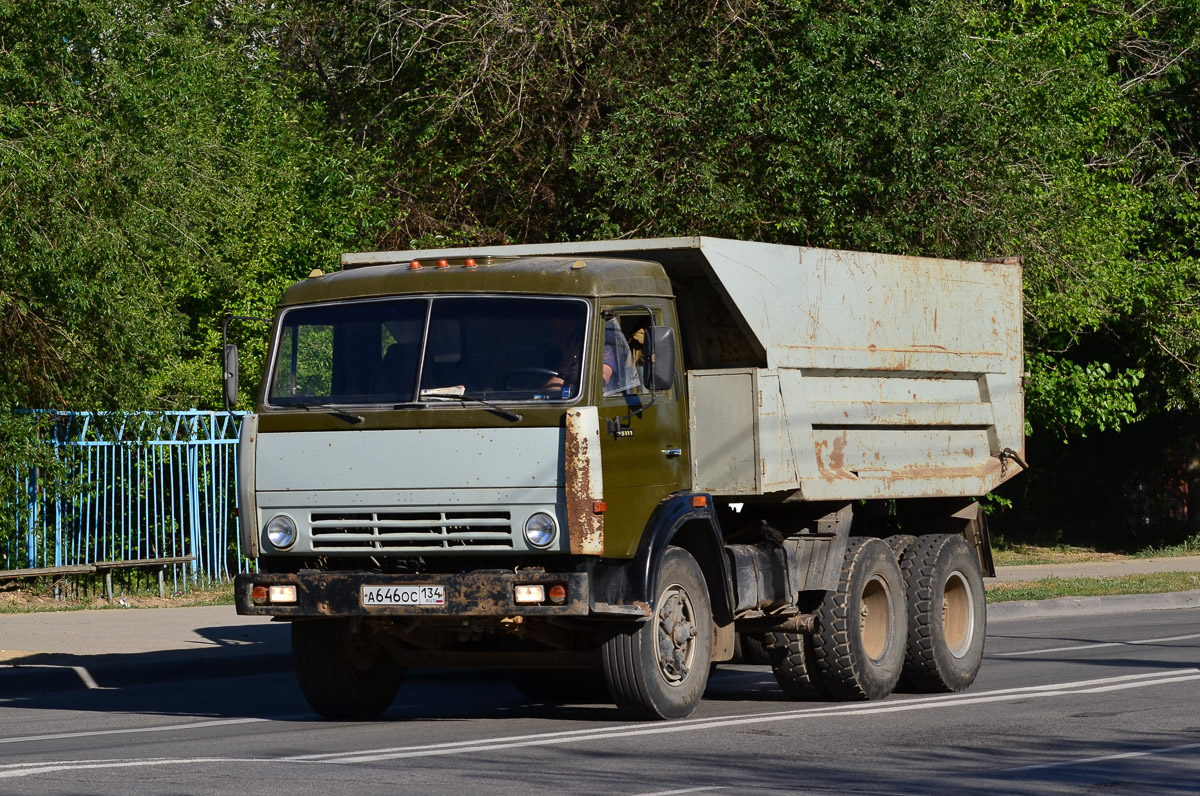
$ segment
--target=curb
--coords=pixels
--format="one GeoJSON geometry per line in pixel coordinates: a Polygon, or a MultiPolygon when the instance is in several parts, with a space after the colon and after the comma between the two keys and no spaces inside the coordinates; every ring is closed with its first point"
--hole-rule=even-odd
{"type": "Polygon", "coordinates": [[[1009,601],[987,605],[987,617],[989,621],[998,620],[1087,615],[1116,614],[1150,610],[1164,610],[1200,607],[1200,590],[1137,595],[1122,595],[1091,597],[1066,597],[1043,600],[1009,601]]]}

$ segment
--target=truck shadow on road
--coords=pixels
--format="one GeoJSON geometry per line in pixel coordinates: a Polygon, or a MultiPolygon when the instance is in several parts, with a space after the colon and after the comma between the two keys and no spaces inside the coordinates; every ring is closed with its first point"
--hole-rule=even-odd
{"type": "MultiPolygon", "coordinates": [[[[211,628],[198,631],[203,641],[196,649],[117,654],[79,655],[43,653],[23,657],[0,668],[0,703],[16,708],[94,712],[119,712],[200,716],[210,718],[269,718],[275,720],[318,720],[301,695],[295,678],[286,626],[264,625],[251,628],[211,628]]],[[[502,671],[411,669],[384,721],[428,721],[488,718],[542,718],[566,721],[614,721],[623,719],[600,687],[561,700],[528,698],[517,691],[510,673],[502,671]]],[[[786,702],[767,667],[717,667],[710,680],[705,699],[719,701],[786,702]]]]}

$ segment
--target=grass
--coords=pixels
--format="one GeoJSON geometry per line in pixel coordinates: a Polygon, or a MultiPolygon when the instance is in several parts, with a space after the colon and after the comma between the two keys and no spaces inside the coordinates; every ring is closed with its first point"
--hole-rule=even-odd
{"type": "Polygon", "coordinates": [[[1200,589],[1200,574],[1187,572],[1166,572],[1097,578],[1078,577],[1072,578],[1050,577],[1034,581],[1003,583],[993,584],[987,588],[987,599],[989,603],[1025,600],[1041,600],[1061,597],[1084,596],[1101,596],[1162,593],[1200,589]]]}
{"type": "Polygon", "coordinates": [[[185,607],[223,605],[234,605],[233,584],[213,584],[200,588],[191,588],[186,592],[159,598],[156,586],[149,588],[128,588],[118,591],[118,597],[128,603],[124,606],[118,602],[110,605],[103,595],[102,589],[85,588],[77,584],[61,584],[57,600],[51,584],[39,583],[31,587],[20,585],[10,585],[0,589],[0,614],[51,612],[75,610],[125,610],[130,608],[185,607]]]}
{"type": "Polygon", "coordinates": [[[1023,566],[1047,564],[1076,563],[1112,560],[1122,560],[1130,556],[1119,554],[1101,552],[1091,548],[1067,545],[1058,545],[1051,547],[1022,544],[1016,544],[996,548],[992,551],[995,566],[1023,566]]]}
{"type": "Polygon", "coordinates": [[[1150,547],[1135,554],[1134,558],[1163,557],[1172,557],[1200,555],[1200,534],[1196,534],[1177,544],[1158,547],[1150,547]]]}
{"type": "Polygon", "coordinates": [[[995,541],[993,552],[995,566],[1023,566],[1045,564],[1076,563],[1136,559],[1193,556],[1200,555],[1200,533],[1173,545],[1151,546],[1130,553],[1104,552],[1088,547],[1061,544],[1050,546],[1007,542],[1001,538],[995,541]]]}

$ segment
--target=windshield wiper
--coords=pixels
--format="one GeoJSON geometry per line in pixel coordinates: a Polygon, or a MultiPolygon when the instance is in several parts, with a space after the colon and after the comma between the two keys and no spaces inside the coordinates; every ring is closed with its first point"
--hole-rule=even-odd
{"type": "Polygon", "coordinates": [[[477,403],[483,405],[505,418],[515,422],[523,420],[522,414],[514,412],[480,397],[463,394],[447,394],[429,393],[422,391],[421,397],[426,401],[433,401],[437,402],[450,401],[466,403],[477,403]]]}
{"type": "Polygon", "coordinates": [[[283,406],[303,408],[307,411],[315,409],[321,410],[333,416],[355,425],[364,421],[364,417],[360,415],[350,412],[330,404],[311,402],[302,402],[290,403],[283,404],[283,406]]]}

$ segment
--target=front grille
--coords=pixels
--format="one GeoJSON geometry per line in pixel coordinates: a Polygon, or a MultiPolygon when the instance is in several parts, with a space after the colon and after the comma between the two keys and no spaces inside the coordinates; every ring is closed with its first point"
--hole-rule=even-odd
{"type": "Polygon", "coordinates": [[[313,552],[373,552],[390,550],[417,553],[462,548],[477,550],[513,550],[512,530],[510,513],[503,511],[423,511],[358,512],[313,513],[309,516],[313,552]]]}

